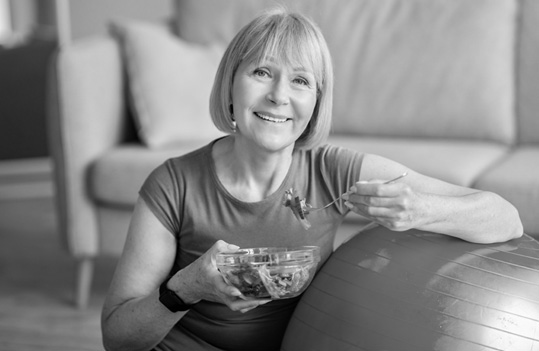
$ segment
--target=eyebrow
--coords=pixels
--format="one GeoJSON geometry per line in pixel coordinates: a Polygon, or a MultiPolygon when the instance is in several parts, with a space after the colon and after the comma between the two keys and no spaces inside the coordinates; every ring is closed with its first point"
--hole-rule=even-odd
{"type": "MultiPolygon", "coordinates": [[[[303,65],[301,66],[292,67],[292,70],[295,72],[299,72],[306,73],[314,75],[314,73],[313,71],[308,69],[304,66],[303,65]]],[[[274,57],[272,56],[270,57],[266,57],[261,60],[260,63],[267,61],[274,64],[278,64],[278,60],[274,57]]]]}

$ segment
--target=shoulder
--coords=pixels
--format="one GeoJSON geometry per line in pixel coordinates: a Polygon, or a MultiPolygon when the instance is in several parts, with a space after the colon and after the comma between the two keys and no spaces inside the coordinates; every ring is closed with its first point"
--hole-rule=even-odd
{"type": "Polygon", "coordinates": [[[189,174],[200,174],[201,169],[207,169],[208,165],[207,156],[211,149],[212,143],[195,150],[186,153],[180,156],[169,158],[156,167],[148,176],[145,183],[155,183],[164,185],[177,184],[180,179],[191,176],[189,174]]]}
{"type": "Polygon", "coordinates": [[[204,163],[208,160],[207,156],[211,154],[211,150],[212,148],[213,142],[209,144],[202,147],[186,153],[182,155],[176,157],[170,158],[163,164],[166,166],[170,166],[188,164],[204,163]]]}
{"type": "Polygon", "coordinates": [[[343,163],[348,164],[352,162],[356,163],[357,162],[361,163],[364,156],[364,154],[360,152],[343,147],[331,144],[325,144],[309,150],[305,150],[305,157],[310,158],[315,161],[322,164],[336,164],[343,163]]]}
{"type": "Polygon", "coordinates": [[[171,174],[169,175],[193,172],[195,169],[206,168],[208,167],[208,161],[211,154],[211,146],[213,142],[207,145],[179,156],[170,158],[166,160],[155,169],[153,173],[162,174],[171,174]]]}

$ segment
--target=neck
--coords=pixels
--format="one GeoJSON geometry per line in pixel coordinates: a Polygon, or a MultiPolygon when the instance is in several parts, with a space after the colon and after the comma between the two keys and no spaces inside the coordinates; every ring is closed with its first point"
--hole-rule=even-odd
{"type": "Polygon", "coordinates": [[[255,202],[260,201],[269,196],[279,189],[287,174],[291,164],[292,160],[293,145],[289,148],[283,150],[272,152],[254,149],[248,145],[244,145],[239,138],[229,137],[221,140],[214,145],[213,153],[212,153],[218,177],[221,182],[227,190],[234,196],[240,200],[247,202],[255,202]]]}

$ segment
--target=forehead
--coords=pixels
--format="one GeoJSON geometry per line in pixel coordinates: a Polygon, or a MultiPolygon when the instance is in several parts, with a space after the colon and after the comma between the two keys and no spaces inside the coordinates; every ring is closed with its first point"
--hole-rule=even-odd
{"type": "Polygon", "coordinates": [[[251,65],[267,65],[267,64],[275,66],[282,66],[286,67],[291,71],[295,71],[293,72],[299,71],[304,72],[313,73],[313,68],[311,62],[307,60],[301,62],[298,60],[291,60],[285,57],[278,57],[271,56],[267,57],[263,57],[259,59],[248,62],[251,65]]]}
{"type": "Polygon", "coordinates": [[[279,65],[283,65],[295,71],[303,71],[312,73],[318,82],[322,80],[323,62],[317,49],[308,43],[304,42],[298,43],[285,43],[281,42],[281,45],[275,46],[270,46],[255,48],[248,56],[243,59],[249,63],[257,65],[268,63],[279,65]]]}

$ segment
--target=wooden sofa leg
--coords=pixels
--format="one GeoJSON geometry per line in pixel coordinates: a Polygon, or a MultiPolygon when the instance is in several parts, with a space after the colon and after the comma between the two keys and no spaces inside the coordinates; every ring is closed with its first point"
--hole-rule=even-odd
{"type": "Polygon", "coordinates": [[[79,260],[77,264],[76,291],[76,305],[78,309],[85,309],[88,305],[92,282],[94,267],[94,259],[86,257],[79,260]]]}

